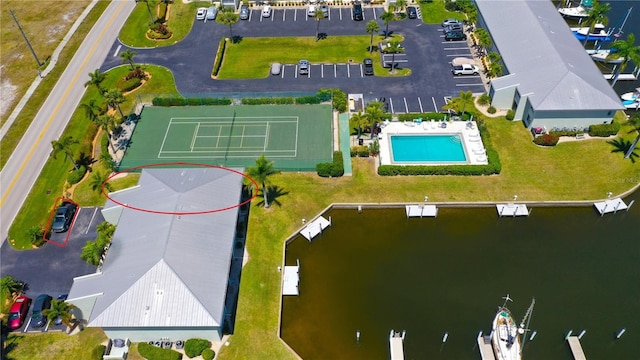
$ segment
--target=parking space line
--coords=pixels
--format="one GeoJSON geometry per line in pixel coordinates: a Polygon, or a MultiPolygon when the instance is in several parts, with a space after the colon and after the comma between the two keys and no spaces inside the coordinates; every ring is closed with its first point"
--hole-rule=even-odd
{"type": "Polygon", "coordinates": [[[409,113],[408,104],[406,98],[407,97],[403,97],[403,99],[405,107],[406,113],[409,113]]]}
{"type": "Polygon", "coordinates": [[[282,20],[283,22],[286,21],[286,9],[283,10],[283,15],[282,20]]]}
{"type": "Polygon", "coordinates": [[[338,65],[334,64],[334,78],[337,78],[337,66],[338,65]]]}
{"type": "Polygon", "coordinates": [[[282,65],[281,72],[282,70],[281,77],[283,79],[284,79],[285,73],[286,65],[282,65]]]}
{"type": "Polygon", "coordinates": [[[340,19],[342,22],[342,8],[339,8],[340,19]]]}
{"type": "Polygon", "coordinates": [[[436,98],[432,97],[432,101],[434,106],[434,109],[437,113],[438,111],[438,109],[436,104],[435,99],[436,98]]]}
{"type": "Polygon", "coordinates": [[[295,78],[298,78],[298,65],[295,65],[295,75],[294,73],[295,78]]]}
{"type": "Polygon", "coordinates": [[[375,8],[372,8],[373,14],[374,21],[375,20],[377,20],[377,16],[375,8]]]}
{"type": "Polygon", "coordinates": [[[363,64],[359,64],[360,72],[360,76],[363,77],[364,77],[363,68],[363,64]]]}
{"type": "Polygon", "coordinates": [[[272,13],[270,19],[273,23],[275,16],[275,10],[272,9],[272,13]]]}
{"type": "Polygon", "coordinates": [[[389,97],[390,110],[392,111],[389,111],[393,114],[394,114],[393,103],[392,99],[390,98],[389,97]]]}
{"type": "Polygon", "coordinates": [[[484,86],[484,84],[480,83],[471,83],[469,84],[456,84],[456,87],[473,86],[484,86]]]}
{"type": "Polygon", "coordinates": [[[443,49],[447,51],[452,50],[469,50],[469,48],[467,47],[447,47],[443,49]]]}
{"type": "Polygon", "coordinates": [[[321,64],[321,78],[324,78],[324,64],[321,64]]]}
{"type": "Polygon", "coordinates": [[[294,22],[297,21],[297,9],[294,9],[294,22]]]}
{"type": "MultiPolygon", "coordinates": [[[[85,230],[85,234],[87,234],[91,227],[91,225],[96,215],[98,208],[94,208],[94,211],[89,223],[86,232],[85,230]]],[[[80,210],[78,210],[78,214],[75,216],[78,216],[80,212],[81,212],[83,208],[80,208],[80,210]]]]}
{"type": "Polygon", "coordinates": [[[350,77],[350,68],[349,64],[346,64],[347,71],[347,75],[349,79],[350,77]]]}
{"type": "Polygon", "coordinates": [[[419,104],[420,112],[423,113],[424,113],[423,106],[421,100],[421,99],[419,96],[417,99],[419,104]]]}

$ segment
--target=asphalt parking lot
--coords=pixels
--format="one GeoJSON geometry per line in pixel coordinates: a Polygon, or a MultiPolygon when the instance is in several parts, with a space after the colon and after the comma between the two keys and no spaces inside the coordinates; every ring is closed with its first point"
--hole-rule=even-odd
{"type": "MultiPolygon", "coordinates": [[[[49,294],[55,299],[60,295],[68,293],[75,277],[85,275],[96,272],[96,267],[88,264],[80,258],[82,248],[88,240],[92,240],[97,237],[96,226],[104,221],[99,207],[79,208],[73,226],[69,231],[69,239],[65,246],[61,246],[48,242],[38,249],[21,251],[16,250],[11,247],[8,241],[5,241],[0,249],[0,272],[2,276],[10,275],[19,280],[27,283],[28,288],[25,294],[34,301],[39,294],[49,294]]],[[[22,329],[14,331],[35,331],[52,330],[47,328],[33,328],[29,323],[31,308],[22,329]]],[[[52,240],[59,244],[63,244],[67,233],[61,233],[52,235],[52,240]]],[[[61,329],[61,326],[53,326],[53,329],[61,329]]]]}
{"type": "MultiPolygon", "coordinates": [[[[189,35],[182,41],[170,47],[147,49],[136,49],[136,62],[165,66],[173,72],[178,90],[185,96],[221,93],[243,93],[313,92],[321,88],[339,87],[348,93],[362,93],[366,102],[377,99],[384,100],[388,110],[395,113],[439,111],[447,100],[458,95],[460,91],[485,92],[480,76],[452,76],[450,61],[457,56],[470,56],[471,52],[465,41],[445,42],[440,24],[428,25],[418,19],[389,22],[389,31],[404,35],[405,54],[399,55],[399,66],[411,68],[411,75],[404,77],[363,76],[359,58],[343,64],[312,64],[309,75],[301,78],[296,70],[296,64],[285,64],[281,75],[249,80],[213,80],[210,74],[220,38],[229,36],[229,27],[217,23],[196,21],[189,35]]],[[[315,36],[317,22],[306,15],[307,8],[274,8],[270,18],[261,18],[261,6],[251,9],[249,20],[240,20],[233,28],[234,36],[255,37],[315,36]]],[[[352,21],[351,16],[351,7],[330,7],[329,17],[320,21],[319,30],[328,37],[339,35],[366,35],[365,26],[370,19],[377,19],[381,32],[386,28],[379,18],[383,8],[364,5],[364,21],[352,21]]],[[[112,47],[102,67],[102,71],[121,65],[122,59],[117,55],[128,48],[116,41],[112,47]]],[[[370,57],[380,56],[375,51],[370,57]]]]}

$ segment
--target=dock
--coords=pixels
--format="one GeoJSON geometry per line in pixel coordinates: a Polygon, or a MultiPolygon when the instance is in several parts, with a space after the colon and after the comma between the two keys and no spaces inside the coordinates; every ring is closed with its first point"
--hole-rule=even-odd
{"type": "Polygon", "coordinates": [[[391,354],[390,359],[393,360],[404,360],[404,356],[403,343],[405,337],[406,331],[398,332],[391,330],[389,338],[390,354],[391,354]]]}
{"type": "Polygon", "coordinates": [[[579,338],[576,336],[569,336],[567,340],[569,344],[572,353],[575,360],[586,360],[586,357],[582,348],[580,342],[579,338]]]}
{"type": "Polygon", "coordinates": [[[480,335],[477,339],[478,346],[482,360],[496,360],[491,343],[491,339],[489,335],[484,336],[480,335]]]}
{"type": "Polygon", "coordinates": [[[620,198],[615,198],[613,199],[609,199],[605,201],[593,203],[595,207],[601,216],[608,213],[615,213],[619,210],[627,210],[631,206],[633,202],[628,205],[620,198]]]}
{"type": "Polygon", "coordinates": [[[509,203],[507,204],[496,204],[496,208],[498,213],[500,217],[506,216],[510,216],[514,217],[519,216],[529,216],[531,212],[525,204],[519,204],[509,203]]]}
{"type": "Polygon", "coordinates": [[[436,217],[438,210],[436,205],[406,205],[406,214],[408,218],[413,217],[436,217]]]}
{"type": "Polygon", "coordinates": [[[299,232],[304,237],[309,241],[312,241],[313,238],[321,233],[326,228],[331,225],[330,217],[328,220],[321,216],[312,221],[299,232]]]}
{"type": "Polygon", "coordinates": [[[299,295],[299,260],[296,266],[284,266],[283,285],[283,290],[282,292],[285,297],[290,295],[297,296],[299,295]]]}

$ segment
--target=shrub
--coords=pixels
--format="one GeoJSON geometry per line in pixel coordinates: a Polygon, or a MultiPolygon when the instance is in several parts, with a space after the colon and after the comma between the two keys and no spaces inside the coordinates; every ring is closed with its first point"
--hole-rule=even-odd
{"type": "Polygon", "coordinates": [[[589,135],[596,137],[606,137],[616,135],[620,129],[620,124],[616,122],[612,122],[611,124],[601,124],[593,125],[589,126],[589,135]]]}
{"type": "Polygon", "coordinates": [[[316,165],[316,170],[319,176],[324,177],[340,177],[344,175],[344,165],[342,157],[342,151],[335,151],[333,155],[333,161],[326,163],[320,163],[316,165]]]}
{"type": "Polygon", "coordinates": [[[295,103],[298,104],[318,104],[322,102],[318,96],[302,96],[304,97],[299,97],[295,98],[295,103]]]}
{"type": "Polygon", "coordinates": [[[554,146],[558,143],[559,139],[557,135],[549,133],[550,134],[545,134],[535,137],[533,141],[535,144],[543,146],[554,146]]]}
{"type": "Polygon", "coordinates": [[[332,98],[332,91],[328,89],[320,89],[317,93],[316,95],[320,100],[322,102],[330,101],[332,98]]]}
{"type": "Polygon", "coordinates": [[[142,342],[138,344],[138,353],[142,356],[147,359],[160,360],[178,360],[182,359],[182,354],[174,350],[170,349],[166,349],[154,346],[147,343],[142,342]]]}
{"type": "Polygon", "coordinates": [[[203,351],[201,355],[204,360],[213,360],[215,356],[215,352],[211,349],[210,348],[203,350],[203,351]]]}
{"type": "Polygon", "coordinates": [[[215,57],[213,72],[212,71],[213,76],[217,76],[219,72],[223,58],[226,47],[226,39],[224,38],[220,40],[220,41],[216,55],[216,59],[215,57]]]}
{"type": "Polygon", "coordinates": [[[232,103],[231,99],[225,98],[172,98],[154,98],[151,103],[155,106],[163,106],[167,107],[172,106],[184,106],[191,105],[189,106],[210,105],[229,105],[232,103]]]}
{"type": "Polygon", "coordinates": [[[326,97],[326,92],[330,92],[332,101],[333,109],[339,112],[345,112],[347,109],[347,94],[340,89],[336,88],[332,89],[320,89],[319,93],[322,93],[326,97]]]}
{"type": "Polygon", "coordinates": [[[135,69],[130,71],[125,77],[125,79],[130,80],[128,79],[137,78],[143,80],[147,79],[147,75],[140,67],[136,67],[135,69]]]}
{"type": "Polygon", "coordinates": [[[172,33],[165,24],[161,23],[158,23],[151,27],[147,32],[147,36],[151,39],[157,39],[161,40],[168,39],[172,36],[172,33]]]}
{"type": "Polygon", "coordinates": [[[364,155],[365,157],[368,156],[369,149],[367,146],[361,145],[363,146],[354,146],[350,148],[350,156],[353,157],[360,156],[364,156],[360,154],[364,153],[362,152],[367,152],[367,155],[364,155]]]}
{"type": "Polygon", "coordinates": [[[98,345],[92,350],[91,355],[91,359],[94,360],[102,360],[104,354],[106,350],[106,346],[104,345],[98,345]]]}
{"type": "Polygon", "coordinates": [[[491,100],[491,98],[488,94],[484,93],[478,97],[477,103],[480,105],[486,105],[490,104],[491,100]]]}
{"type": "Polygon", "coordinates": [[[511,109],[510,108],[507,112],[506,116],[505,116],[507,120],[513,120],[515,116],[515,111],[511,109]]]}
{"type": "Polygon", "coordinates": [[[78,168],[69,173],[68,177],[67,178],[68,183],[72,185],[78,183],[84,176],[87,170],[85,166],[83,165],[79,165],[78,168]]]}
{"type": "Polygon", "coordinates": [[[186,355],[191,358],[198,356],[206,349],[211,347],[211,343],[209,340],[196,338],[191,338],[193,339],[188,339],[185,343],[184,350],[186,355]]]}
{"type": "Polygon", "coordinates": [[[495,107],[491,106],[487,109],[487,112],[490,114],[495,114],[497,110],[496,109],[495,107]]]}
{"type": "Polygon", "coordinates": [[[41,226],[35,225],[27,229],[27,235],[30,239],[33,246],[38,247],[42,246],[45,243],[44,236],[45,233],[41,226]]]}
{"type": "Polygon", "coordinates": [[[134,77],[134,78],[118,80],[118,81],[116,86],[123,92],[128,92],[133,90],[139,87],[142,83],[140,78],[134,77]]]}
{"type": "Polygon", "coordinates": [[[564,136],[574,137],[579,134],[583,134],[585,132],[582,130],[553,130],[548,133],[555,135],[559,137],[564,136]]]}

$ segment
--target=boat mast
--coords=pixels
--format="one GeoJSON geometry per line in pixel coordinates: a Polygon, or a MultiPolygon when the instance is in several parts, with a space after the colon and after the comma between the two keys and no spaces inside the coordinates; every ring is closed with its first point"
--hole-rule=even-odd
{"type": "Polygon", "coordinates": [[[530,320],[531,322],[532,313],[535,303],[535,298],[533,298],[530,306],[527,310],[525,314],[518,330],[518,331],[523,337],[520,349],[520,350],[521,355],[526,341],[526,332],[530,330],[529,328],[530,320]],[[525,324],[525,320],[526,322],[526,327],[525,324]]]}

